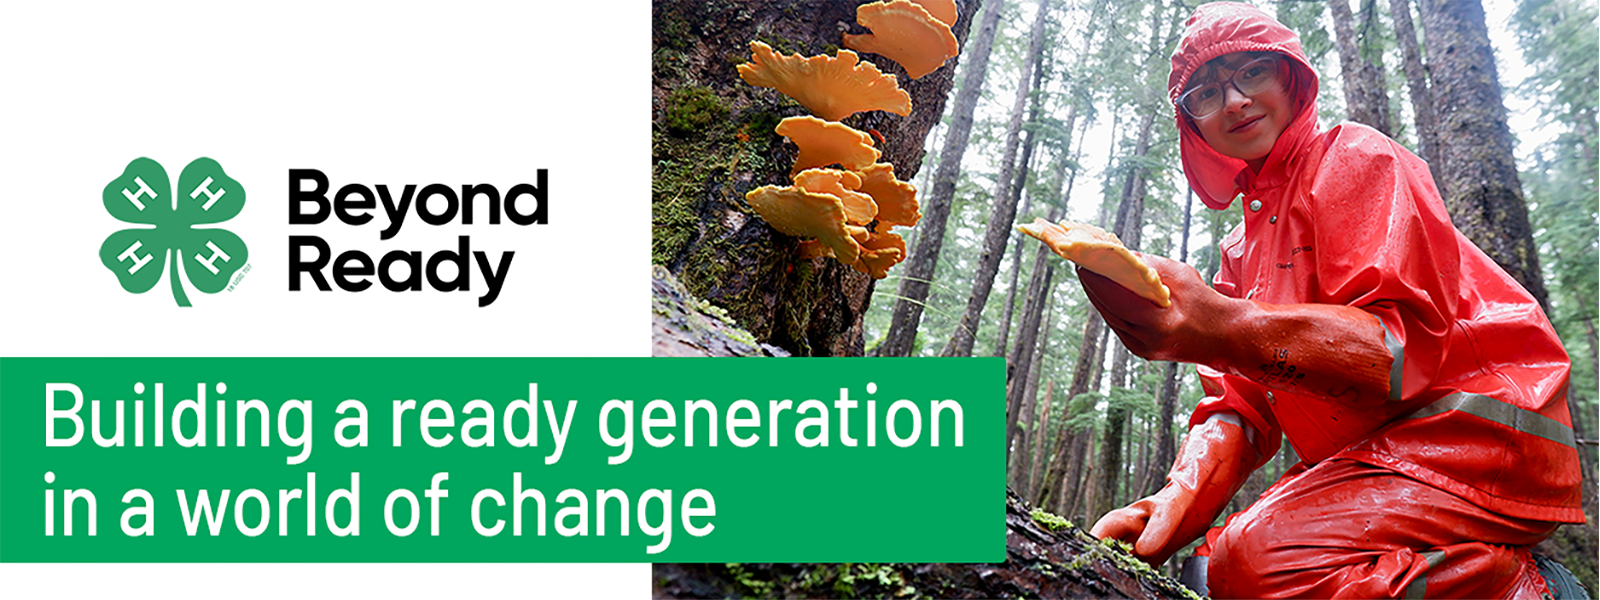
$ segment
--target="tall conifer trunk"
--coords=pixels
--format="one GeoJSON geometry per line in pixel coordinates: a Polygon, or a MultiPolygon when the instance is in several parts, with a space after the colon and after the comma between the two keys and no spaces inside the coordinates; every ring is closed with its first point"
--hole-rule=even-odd
{"type": "Polygon", "coordinates": [[[1439,184],[1454,225],[1528,290],[1548,313],[1548,299],[1517,170],[1493,51],[1490,45],[1482,5],[1479,0],[1429,0],[1423,3],[1423,17],[1439,130],[1439,184]]]}
{"type": "Polygon", "coordinates": [[[877,356],[909,356],[914,348],[923,310],[928,300],[944,238],[961,164],[971,133],[974,110],[981,95],[1000,15],[1004,9],[1004,0],[995,0],[985,4],[983,19],[976,39],[962,49],[962,57],[967,63],[950,117],[951,122],[934,176],[932,193],[923,202],[924,215],[919,224],[917,238],[903,269],[889,328],[883,341],[876,350],[877,356]]]}
{"type": "Polygon", "coordinates": [[[1016,158],[1024,110],[1034,82],[1033,72],[1038,69],[1043,53],[1044,33],[1051,5],[1050,0],[1040,0],[1037,16],[1030,34],[1029,48],[1022,71],[1018,79],[1018,88],[1006,134],[1005,148],[994,196],[994,203],[985,232],[980,256],[966,308],[941,355],[949,357],[961,357],[970,356],[982,315],[1007,242],[1013,230],[1018,194],[1024,182],[1017,169],[1016,158]]]}

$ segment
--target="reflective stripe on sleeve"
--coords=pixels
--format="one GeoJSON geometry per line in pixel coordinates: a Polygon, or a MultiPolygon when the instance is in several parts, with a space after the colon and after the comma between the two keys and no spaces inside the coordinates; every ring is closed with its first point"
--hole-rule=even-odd
{"type": "Polygon", "coordinates": [[[1499,401],[1485,395],[1461,392],[1457,392],[1446,396],[1406,417],[1410,419],[1429,417],[1451,411],[1460,411],[1513,428],[1519,432],[1526,433],[1568,446],[1576,449],[1575,437],[1572,429],[1549,417],[1499,401]]]}
{"type": "Polygon", "coordinates": [[[1392,357],[1389,385],[1390,389],[1389,401],[1397,401],[1401,400],[1403,376],[1404,348],[1385,323],[1379,318],[1380,324],[1384,330],[1384,341],[1392,357]]]}

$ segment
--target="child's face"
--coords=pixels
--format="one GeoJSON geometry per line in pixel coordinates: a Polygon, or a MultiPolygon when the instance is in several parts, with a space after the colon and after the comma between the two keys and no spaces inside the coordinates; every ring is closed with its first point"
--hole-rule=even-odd
{"type": "Polygon", "coordinates": [[[1288,72],[1281,59],[1267,58],[1271,72],[1260,71],[1263,64],[1252,62],[1265,57],[1275,57],[1273,53],[1239,52],[1221,56],[1208,62],[1191,78],[1186,87],[1187,92],[1212,84],[1221,83],[1219,87],[1197,91],[1191,98],[1207,94],[1220,94],[1221,106],[1208,114],[1192,118],[1203,138],[1214,149],[1226,156],[1242,159],[1258,172],[1277,140],[1292,120],[1292,100],[1287,89],[1288,72]],[[1249,94],[1240,91],[1240,86],[1252,91],[1253,87],[1247,80],[1256,77],[1273,78],[1267,85],[1249,94]]]}

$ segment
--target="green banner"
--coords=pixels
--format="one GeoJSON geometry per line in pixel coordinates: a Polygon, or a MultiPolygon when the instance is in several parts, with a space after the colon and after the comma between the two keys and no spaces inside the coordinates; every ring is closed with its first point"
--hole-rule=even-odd
{"type": "Polygon", "coordinates": [[[1004,560],[1004,361],[999,359],[157,358],[0,358],[0,562],[998,562],[1004,560]]]}

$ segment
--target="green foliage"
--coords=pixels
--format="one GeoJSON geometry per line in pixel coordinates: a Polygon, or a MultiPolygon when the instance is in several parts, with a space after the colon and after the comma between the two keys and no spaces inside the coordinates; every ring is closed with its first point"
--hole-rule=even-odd
{"type": "Polygon", "coordinates": [[[1069,431],[1078,432],[1094,429],[1102,420],[1097,405],[1107,398],[1105,394],[1095,391],[1090,391],[1076,396],[1069,402],[1067,416],[1062,425],[1069,431]]]}
{"type": "Polygon", "coordinates": [[[1571,127],[1587,124],[1589,138],[1592,143],[1596,112],[1600,107],[1600,76],[1600,29],[1596,28],[1597,8],[1593,3],[1579,0],[1522,0],[1512,20],[1520,40],[1525,60],[1535,68],[1535,73],[1525,83],[1545,98],[1546,114],[1571,127]]]}

